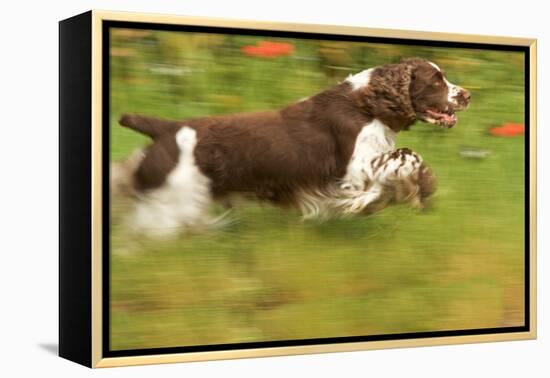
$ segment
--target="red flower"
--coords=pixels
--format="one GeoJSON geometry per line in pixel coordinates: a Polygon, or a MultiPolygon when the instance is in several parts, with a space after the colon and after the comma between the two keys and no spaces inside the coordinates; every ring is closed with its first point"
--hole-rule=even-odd
{"type": "Polygon", "coordinates": [[[278,42],[264,41],[260,41],[257,45],[253,45],[243,46],[241,49],[242,52],[250,56],[253,56],[269,58],[289,55],[294,52],[294,47],[291,43],[278,42]]]}
{"type": "Polygon", "coordinates": [[[525,133],[525,127],[523,124],[509,123],[505,123],[500,126],[491,128],[490,133],[495,136],[503,136],[510,137],[518,135],[521,135],[525,133]]]}

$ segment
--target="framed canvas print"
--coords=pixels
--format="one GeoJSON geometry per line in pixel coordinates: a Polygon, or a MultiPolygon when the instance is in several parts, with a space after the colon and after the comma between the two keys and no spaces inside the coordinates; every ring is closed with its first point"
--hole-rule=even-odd
{"type": "Polygon", "coordinates": [[[83,365],[97,367],[525,339],[536,337],[535,255],[536,41],[531,39],[315,25],[284,24],[96,11],[91,11],[60,22],[60,355],[83,365]]]}

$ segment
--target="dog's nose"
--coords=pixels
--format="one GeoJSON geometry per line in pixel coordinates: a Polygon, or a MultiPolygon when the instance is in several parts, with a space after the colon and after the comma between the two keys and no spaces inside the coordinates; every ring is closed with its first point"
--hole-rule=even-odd
{"type": "Polygon", "coordinates": [[[457,93],[455,97],[456,104],[461,108],[464,108],[468,106],[470,102],[471,95],[469,91],[465,89],[461,88],[460,88],[457,93]]]}

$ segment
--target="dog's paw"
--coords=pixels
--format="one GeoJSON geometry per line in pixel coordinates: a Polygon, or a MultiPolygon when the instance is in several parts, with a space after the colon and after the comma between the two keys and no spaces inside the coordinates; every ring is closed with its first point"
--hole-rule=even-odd
{"type": "Polygon", "coordinates": [[[345,190],[349,190],[353,189],[353,185],[351,183],[348,182],[340,184],[340,189],[345,190]]]}
{"type": "Polygon", "coordinates": [[[355,183],[351,181],[344,181],[339,186],[341,190],[348,191],[362,191],[365,189],[365,185],[362,183],[355,183]]]}

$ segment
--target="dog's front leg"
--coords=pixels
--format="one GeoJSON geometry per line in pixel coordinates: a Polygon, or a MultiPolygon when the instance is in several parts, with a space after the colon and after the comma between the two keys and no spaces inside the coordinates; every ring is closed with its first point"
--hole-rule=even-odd
{"type": "Polygon", "coordinates": [[[365,182],[369,179],[371,172],[370,159],[365,158],[361,159],[354,158],[354,160],[349,165],[345,176],[341,179],[340,184],[340,189],[347,191],[364,191],[365,187],[365,182]]]}
{"type": "Polygon", "coordinates": [[[365,191],[350,190],[350,191],[346,193],[346,198],[340,200],[339,205],[341,212],[345,215],[355,214],[363,212],[367,207],[367,206],[381,198],[383,191],[383,187],[375,183],[372,187],[365,191]]]}

